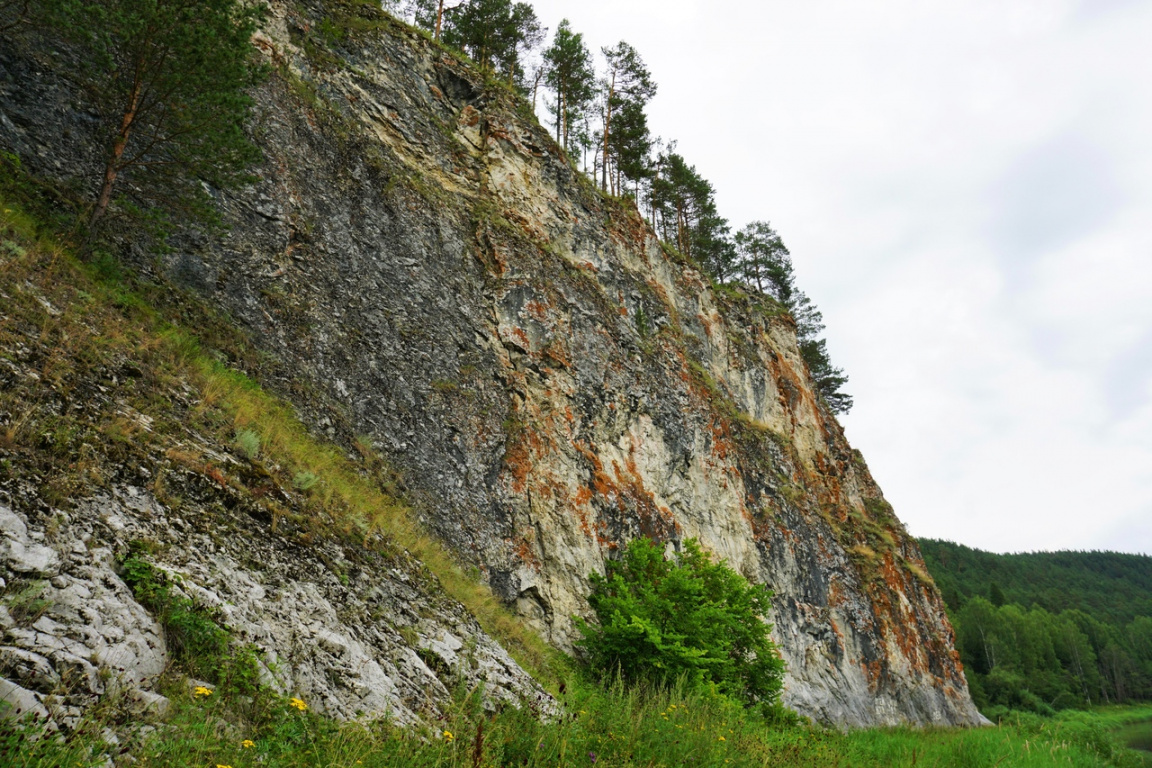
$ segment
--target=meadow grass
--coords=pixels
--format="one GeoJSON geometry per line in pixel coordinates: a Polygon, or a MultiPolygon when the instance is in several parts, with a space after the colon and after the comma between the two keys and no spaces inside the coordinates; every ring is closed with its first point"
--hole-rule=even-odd
{"type": "Polygon", "coordinates": [[[68,741],[22,738],[19,733],[0,740],[0,756],[7,755],[13,768],[94,767],[121,748],[132,755],[135,765],[156,768],[203,766],[310,768],[494,768],[498,766],[524,766],[528,768],[622,768],[691,766],[700,768],[839,767],[1039,768],[1053,766],[1137,768],[1142,763],[1136,753],[1120,748],[1101,723],[1029,717],[982,729],[872,729],[845,733],[800,724],[775,722],[720,697],[686,691],[599,686],[586,680],[569,679],[563,715],[541,720],[528,706],[487,713],[479,706],[479,692],[461,693],[450,710],[432,725],[397,728],[386,722],[339,724],[292,706],[287,700],[273,697],[257,716],[238,717],[235,703],[222,694],[198,697],[186,691],[174,697],[174,712],[159,729],[111,749],[100,742],[105,722],[91,718],[68,741]]]}

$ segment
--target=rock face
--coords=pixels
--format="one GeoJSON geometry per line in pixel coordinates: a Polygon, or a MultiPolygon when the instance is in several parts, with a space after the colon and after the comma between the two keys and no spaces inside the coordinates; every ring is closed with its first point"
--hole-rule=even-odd
{"type": "Polygon", "coordinates": [[[387,559],[327,543],[303,549],[263,530],[244,514],[228,515],[211,504],[183,503],[178,515],[140,488],[125,485],[112,496],[94,498],[52,518],[59,531],[46,546],[44,533],[27,527],[22,516],[0,505],[0,527],[7,539],[7,582],[18,578],[21,589],[7,591],[0,612],[0,699],[19,708],[39,712],[66,726],[113,681],[135,695],[144,706],[163,706],[149,692],[169,663],[162,630],[119,577],[114,556],[132,541],[147,541],[159,552],[149,559],[178,580],[181,592],[199,605],[216,612],[231,632],[259,650],[260,673],[275,690],[305,699],[314,709],[340,719],[386,716],[403,725],[434,716],[452,697],[448,686],[484,684],[490,701],[546,700],[546,695],[461,607],[437,594],[438,589],[410,558],[387,559]],[[49,553],[33,571],[17,553],[31,551],[49,553]]]}
{"type": "MultiPolygon", "coordinates": [[[[260,346],[285,361],[293,374],[272,382],[318,430],[338,439],[367,434],[404,474],[429,526],[483,573],[495,591],[561,648],[572,642],[572,616],[586,613],[587,580],[629,538],[647,534],[676,546],[688,536],[775,592],[772,622],[788,668],[785,702],[804,714],[842,725],[977,723],[943,606],[917,550],[813,388],[787,315],[734,289],[716,290],[699,272],[664,249],[633,207],[601,197],[511,95],[417,34],[386,18],[351,27],[331,46],[314,31],[325,14],[339,28],[342,10],[316,3],[273,4],[273,15],[258,41],[279,73],[260,89],[254,131],[266,157],[251,188],[217,195],[230,231],[222,238],[184,234],[158,266],[142,253],[128,252],[145,269],[158,269],[230,312],[260,346]]],[[[0,142],[39,172],[63,178],[89,169],[95,155],[90,114],[74,107],[82,97],[51,76],[46,58],[8,52],[0,58],[0,142]]],[[[198,558],[189,551],[175,567],[193,571],[198,558]]],[[[298,599],[322,601],[306,589],[298,599]]]]}

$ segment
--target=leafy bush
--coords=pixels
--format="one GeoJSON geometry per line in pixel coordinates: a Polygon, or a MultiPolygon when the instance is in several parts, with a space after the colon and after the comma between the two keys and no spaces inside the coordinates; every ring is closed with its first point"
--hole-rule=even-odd
{"type": "Polygon", "coordinates": [[[682,679],[692,688],[713,688],[746,704],[776,702],[781,691],[784,664],[769,636],[770,626],[761,618],[769,611],[771,593],[762,585],[751,585],[722,561],[713,563],[693,538],[685,541],[683,551],[671,559],[665,558],[660,544],[642,537],[629,543],[620,561],[609,562],[606,576],[591,575],[593,588],[588,600],[598,619],[597,626],[577,621],[584,638],[579,643],[590,666],[597,671],[617,673],[628,682],[646,681],[666,685],[682,679]]]}
{"type": "MultiPolygon", "coordinates": [[[[179,592],[172,576],[141,558],[140,546],[134,548],[121,565],[121,576],[139,602],[153,614],[164,629],[166,642],[173,661],[187,674],[215,683],[223,683],[233,676],[231,672],[230,633],[218,623],[208,610],[196,605],[193,601],[179,592]]],[[[243,679],[250,676],[242,673],[243,679]]]]}
{"type": "Polygon", "coordinates": [[[319,479],[317,475],[311,472],[306,471],[302,471],[295,474],[293,478],[293,487],[300,491],[307,491],[315,486],[319,479]]]}
{"type": "Polygon", "coordinates": [[[253,430],[243,429],[237,432],[235,441],[237,449],[243,457],[249,460],[254,460],[259,457],[261,445],[259,436],[253,430]]]}

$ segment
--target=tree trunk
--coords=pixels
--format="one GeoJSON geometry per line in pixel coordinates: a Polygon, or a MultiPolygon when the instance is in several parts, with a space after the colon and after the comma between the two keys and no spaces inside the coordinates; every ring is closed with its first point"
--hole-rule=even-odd
{"type": "Polygon", "coordinates": [[[543,64],[537,70],[535,76],[532,91],[532,108],[533,114],[536,114],[537,96],[538,88],[544,73],[543,64]]]}
{"type": "Polygon", "coordinates": [[[614,94],[614,89],[616,74],[616,70],[613,69],[605,106],[605,119],[603,135],[603,155],[602,178],[602,189],[606,190],[608,181],[609,145],[609,141],[612,101],[614,94]]]}
{"type": "Polygon", "coordinates": [[[439,0],[435,29],[434,39],[439,41],[441,37],[442,22],[444,6],[444,0],[439,0]]]}
{"type": "Polygon", "coordinates": [[[990,672],[995,668],[996,664],[995,657],[995,653],[991,645],[988,640],[983,627],[980,625],[979,630],[984,650],[986,663],[990,672]]]}
{"type": "Polygon", "coordinates": [[[121,127],[107,161],[101,190],[95,207],[88,223],[88,235],[90,239],[97,224],[105,214],[110,204],[113,187],[121,169],[120,164],[133,129],[139,105],[142,85],[138,67],[136,77],[122,118],[121,127]]]}
{"type": "Polygon", "coordinates": [[[569,130],[570,132],[569,118],[566,94],[561,100],[561,116],[563,127],[563,135],[562,144],[566,154],[569,149],[569,130]]]}
{"type": "Polygon", "coordinates": [[[561,126],[563,110],[562,107],[563,98],[562,94],[562,90],[558,85],[557,89],[556,112],[556,141],[559,145],[561,142],[561,126]]]}

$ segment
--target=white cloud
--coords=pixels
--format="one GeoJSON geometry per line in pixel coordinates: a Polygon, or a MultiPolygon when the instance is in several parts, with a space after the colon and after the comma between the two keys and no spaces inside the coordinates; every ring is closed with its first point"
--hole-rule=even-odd
{"type": "Polygon", "coordinates": [[[1152,553],[1152,109],[1151,6],[1133,0],[968,2],[910,0],[787,2],[538,0],[534,4],[545,25],[567,16],[596,48],[625,38],[643,53],[661,88],[650,112],[656,133],[679,141],[680,150],[716,187],[722,212],[737,225],[754,218],[770,218],[794,253],[799,281],[825,313],[833,359],[848,370],[856,407],[844,423],[901,517],[916,535],[941,536],[993,550],[1102,547],[1152,553]]]}

